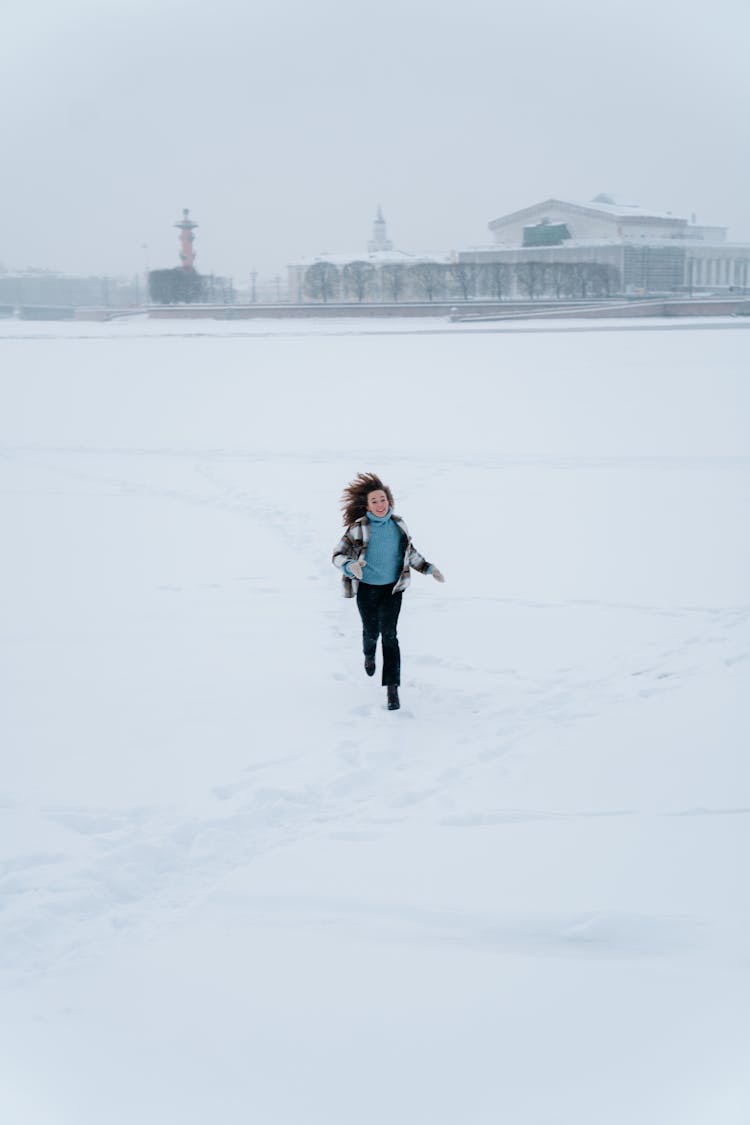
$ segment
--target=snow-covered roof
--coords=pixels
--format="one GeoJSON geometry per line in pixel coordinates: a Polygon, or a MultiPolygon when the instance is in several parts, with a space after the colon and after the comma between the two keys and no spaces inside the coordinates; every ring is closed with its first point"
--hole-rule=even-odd
{"type": "Polygon", "coordinates": [[[684,225],[688,223],[686,219],[668,212],[662,212],[646,209],[636,205],[602,202],[598,200],[583,202],[552,198],[503,216],[490,222],[490,228],[495,229],[501,226],[523,220],[527,216],[532,217],[546,210],[565,209],[606,215],[614,219],[653,220],[684,225]]]}
{"type": "Polygon", "coordinates": [[[361,252],[355,251],[348,254],[334,254],[322,253],[316,256],[299,259],[294,265],[302,267],[308,267],[319,262],[325,262],[342,267],[353,262],[365,262],[375,265],[398,264],[416,264],[420,262],[437,260],[444,261],[447,255],[415,254],[394,249],[387,251],[361,252]]]}
{"type": "Polygon", "coordinates": [[[624,218],[670,220],[680,222],[688,222],[685,218],[675,215],[671,212],[663,212],[647,209],[635,204],[606,203],[596,200],[587,202],[573,201],[567,201],[570,205],[590,210],[600,211],[613,217],[624,218]]]}

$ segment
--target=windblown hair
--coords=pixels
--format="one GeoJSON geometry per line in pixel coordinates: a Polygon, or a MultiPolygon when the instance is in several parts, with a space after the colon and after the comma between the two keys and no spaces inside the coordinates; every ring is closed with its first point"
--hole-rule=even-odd
{"type": "Polygon", "coordinates": [[[369,493],[380,490],[384,491],[391,507],[394,508],[394,500],[390,488],[384,484],[375,473],[359,473],[357,477],[346,486],[341,497],[341,504],[344,526],[349,527],[358,519],[364,516],[367,511],[367,498],[369,493]]]}

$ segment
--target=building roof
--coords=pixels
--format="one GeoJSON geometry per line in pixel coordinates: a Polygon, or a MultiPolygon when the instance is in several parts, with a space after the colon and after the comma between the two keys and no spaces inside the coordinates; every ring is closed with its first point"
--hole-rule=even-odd
{"type": "Polygon", "coordinates": [[[490,229],[495,229],[506,224],[523,220],[526,217],[532,218],[545,209],[561,208],[590,214],[605,215],[616,220],[629,219],[644,221],[655,221],[673,223],[677,225],[687,225],[687,220],[669,213],[645,209],[635,205],[619,204],[612,202],[604,202],[599,199],[583,203],[575,201],[551,198],[496,219],[489,223],[490,229]]]}
{"type": "Polygon", "coordinates": [[[338,266],[342,266],[355,261],[369,262],[374,265],[378,265],[396,263],[413,262],[417,260],[415,256],[401,250],[385,250],[369,252],[354,252],[347,254],[329,254],[324,252],[318,255],[300,259],[297,264],[307,266],[320,262],[327,262],[338,266]]]}
{"type": "Polygon", "coordinates": [[[620,204],[613,201],[607,203],[598,197],[590,202],[574,202],[572,205],[588,210],[599,211],[617,218],[636,218],[641,219],[646,218],[664,220],[675,220],[681,222],[687,222],[687,220],[670,212],[662,212],[643,208],[639,205],[631,204],[620,204]]]}
{"type": "Polygon", "coordinates": [[[362,252],[353,252],[349,254],[331,254],[325,253],[300,259],[293,264],[299,267],[308,267],[319,262],[326,262],[341,267],[354,262],[366,262],[375,266],[391,264],[419,264],[425,262],[445,262],[450,258],[446,252],[438,253],[411,253],[394,249],[386,251],[362,252]]]}

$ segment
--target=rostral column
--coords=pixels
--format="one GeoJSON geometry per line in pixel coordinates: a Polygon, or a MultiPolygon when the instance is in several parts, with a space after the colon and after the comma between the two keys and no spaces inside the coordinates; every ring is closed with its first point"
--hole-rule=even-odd
{"type": "Polygon", "coordinates": [[[189,219],[189,209],[183,209],[183,219],[173,225],[180,230],[180,257],[183,269],[188,270],[194,269],[194,265],[195,253],[193,247],[195,237],[193,231],[199,224],[189,219]]]}

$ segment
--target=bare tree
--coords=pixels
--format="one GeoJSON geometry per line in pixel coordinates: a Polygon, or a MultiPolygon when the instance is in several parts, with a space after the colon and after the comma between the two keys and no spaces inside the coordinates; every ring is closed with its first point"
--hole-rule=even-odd
{"type": "Polygon", "coordinates": [[[585,299],[592,293],[594,278],[594,271],[595,263],[587,262],[576,262],[571,265],[573,278],[573,294],[578,297],[585,299]]]}
{"type": "Polygon", "coordinates": [[[338,295],[340,283],[340,277],[338,268],[330,262],[316,262],[308,268],[305,275],[304,286],[306,294],[313,300],[321,300],[325,303],[333,299],[338,295]]]}
{"type": "Polygon", "coordinates": [[[477,282],[477,266],[473,263],[459,261],[451,265],[449,271],[449,277],[457,292],[460,293],[464,301],[467,301],[475,295],[477,282]]]}
{"type": "Polygon", "coordinates": [[[431,303],[436,296],[440,296],[444,288],[445,274],[445,268],[438,262],[419,262],[410,267],[410,271],[416,290],[420,293],[431,303]]]}
{"type": "Polygon", "coordinates": [[[556,299],[571,296],[574,290],[574,280],[571,263],[567,262],[553,261],[548,265],[547,277],[548,283],[556,299]]]}
{"type": "Polygon", "coordinates": [[[502,262],[490,262],[483,265],[481,272],[481,286],[484,291],[497,300],[502,300],[510,291],[511,274],[509,264],[502,262]]]}
{"type": "Polygon", "coordinates": [[[588,264],[581,262],[575,262],[571,264],[573,295],[577,297],[587,297],[589,285],[588,270],[588,264]]]}
{"type": "Polygon", "coordinates": [[[537,260],[517,263],[516,268],[516,279],[519,287],[532,301],[544,291],[546,280],[546,264],[537,260]]]}
{"type": "Polygon", "coordinates": [[[149,292],[151,301],[157,304],[169,304],[198,302],[204,299],[204,279],[191,267],[175,267],[175,268],[150,271],[148,275],[149,292]]]}
{"type": "Polygon", "coordinates": [[[406,273],[405,268],[401,263],[391,263],[384,265],[381,269],[381,276],[383,284],[383,288],[392,301],[397,303],[404,289],[406,273]]]}
{"type": "Polygon", "coordinates": [[[602,263],[591,263],[591,287],[595,295],[609,297],[620,289],[620,275],[616,267],[602,263]]]}
{"type": "Polygon", "coordinates": [[[371,263],[364,261],[355,261],[347,263],[343,268],[342,275],[343,286],[346,296],[353,294],[360,303],[365,299],[371,289],[375,271],[371,263]]]}

